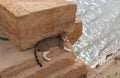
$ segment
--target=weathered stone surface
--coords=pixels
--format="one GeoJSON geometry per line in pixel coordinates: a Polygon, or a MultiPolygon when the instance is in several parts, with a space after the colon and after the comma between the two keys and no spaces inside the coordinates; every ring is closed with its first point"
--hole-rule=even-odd
{"type": "MultiPolygon", "coordinates": [[[[82,78],[79,76],[87,74],[87,71],[85,66],[81,60],[78,61],[79,60],[77,59],[76,59],[77,61],[74,61],[75,62],[67,67],[62,68],[50,73],[50,74],[42,76],[42,75],[37,73],[42,73],[44,72],[40,71],[42,72],[38,71],[39,72],[34,74],[26,78],[40,78],[38,77],[47,78],[82,78]]],[[[62,65],[61,63],[60,65],[62,65]]],[[[57,66],[56,65],[56,67],[57,67],[57,66]]]]}
{"type": "Polygon", "coordinates": [[[18,47],[22,50],[24,50],[28,48],[30,48],[40,40],[50,36],[54,36],[64,31],[68,31],[70,27],[72,27],[75,20],[76,6],[76,4],[69,2],[65,1],[61,2],[63,1],[50,2],[50,0],[46,1],[46,0],[35,1],[31,0],[30,1],[24,0],[25,1],[19,0],[0,0],[0,23],[3,28],[4,28],[7,33],[6,33],[12,42],[18,47]]]}
{"type": "Polygon", "coordinates": [[[79,39],[79,38],[82,34],[82,22],[80,20],[76,20],[74,24],[74,27],[73,32],[68,35],[69,39],[72,45],[73,44],[79,39]]]}
{"type": "Polygon", "coordinates": [[[85,66],[87,67],[88,75],[87,73],[87,78],[97,78],[98,77],[99,78],[97,73],[96,73],[94,69],[93,69],[89,66],[85,66]]]}
{"type": "MultiPolygon", "coordinates": [[[[72,32],[68,34],[69,39],[72,44],[74,44],[82,34],[82,21],[78,20],[76,20],[74,24],[72,25],[74,25],[73,30],[72,32]]],[[[0,27],[0,37],[3,37],[8,38],[5,33],[3,28],[2,27],[1,25],[0,27]]]]}
{"type": "MultiPolygon", "coordinates": [[[[66,2],[66,0],[45,0],[49,2],[55,2],[53,3],[58,2],[63,2],[61,3],[66,2]]],[[[45,1],[43,0],[20,0],[23,1],[33,1],[40,2],[38,1],[43,2],[45,1]]]]}
{"type": "Polygon", "coordinates": [[[33,49],[24,52],[24,53],[15,48],[10,42],[6,41],[0,41],[0,78],[41,78],[39,77],[44,78],[80,78],[81,75],[87,74],[87,70],[86,66],[81,60],[77,59],[73,52],[67,52],[57,47],[53,48],[48,56],[48,57],[52,58],[52,61],[49,62],[44,59],[43,58],[41,54],[42,53],[38,53],[42,62],[44,67],[40,68],[37,64],[34,57],[33,53],[33,49]]]}
{"type": "MultiPolygon", "coordinates": [[[[82,34],[82,22],[80,20],[76,20],[74,24],[73,31],[70,33],[68,35],[70,42],[73,44],[77,41],[82,34]]],[[[0,37],[3,37],[8,38],[5,33],[3,29],[0,27],[0,37]]]]}
{"type": "Polygon", "coordinates": [[[8,37],[5,32],[2,26],[0,24],[0,37],[4,38],[8,38],[8,37]]]}

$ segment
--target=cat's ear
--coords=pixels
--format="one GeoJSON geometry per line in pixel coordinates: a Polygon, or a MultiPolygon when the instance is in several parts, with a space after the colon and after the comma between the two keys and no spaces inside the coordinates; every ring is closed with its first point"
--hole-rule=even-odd
{"type": "Polygon", "coordinates": [[[65,41],[67,38],[68,40],[67,33],[65,32],[61,34],[61,38],[65,41]]]}

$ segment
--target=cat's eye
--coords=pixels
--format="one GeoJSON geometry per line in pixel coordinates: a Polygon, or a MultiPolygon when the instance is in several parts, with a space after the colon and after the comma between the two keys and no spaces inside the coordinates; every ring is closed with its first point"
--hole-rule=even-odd
{"type": "Polygon", "coordinates": [[[40,51],[40,49],[36,50],[39,51],[40,51]]]}

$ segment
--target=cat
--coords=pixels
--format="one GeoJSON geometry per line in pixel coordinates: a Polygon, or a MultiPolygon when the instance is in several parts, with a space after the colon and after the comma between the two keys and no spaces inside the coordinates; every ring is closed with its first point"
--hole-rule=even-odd
{"type": "Polygon", "coordinates": [[[38,51],[43,53],[43,56],[47,61],[51,61],[51,59],[47,57],[47,55],[50,51],[50,49],[56,47],[57,46],[61,49],[63,49],[69,52],[72,50],[70,49],[66,46],[65,47],[64,42],[69,42],[68,38],[65,33],[54,37],[50,37],[42,40],[38,42],[35,46],[34,53],[35,58],[39,66],[42,67],[43,65],[42,66],[41,62],[38,58],[37,53],[38,51]]]}

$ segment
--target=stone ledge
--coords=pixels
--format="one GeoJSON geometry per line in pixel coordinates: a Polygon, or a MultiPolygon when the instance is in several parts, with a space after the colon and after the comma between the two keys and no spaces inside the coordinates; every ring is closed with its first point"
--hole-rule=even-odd
{"type": "Polygon", "coordinates": [[[87,74],[87,72],[85,64],[80,60],[76,59],[73,64],[69,65],[67,66],[69,67],[65,67],[62,69],[56,70],[56,71],[48,75],[44,76],[41,76],[43,75],[37,73],[41,73],[39,71],[33,75],[32,75],[26,78],[40,78],[38,77],[47,78],[81,78],[81,75],[83,75],[87,74]]]}
{"type": "MultiPolygon", "coordinates": [[[[1,62],[0,67],[0,77],[3,78],[22,78],[20,77],[25,78],[36,78],[38,77],[47,78],[47,76],[52,75],[51,77],[55,76],[53,77],[58,78],[56,77],[61,76],[59,77],[62,78],[64,74],[65,76],[67,78],[69,73],[78,73],[73,75],[77,77],[76,78],[81,75],[87,73],[86,66],[82,61],[78,60],[75,61],[76,57],[73,52],[67,52],[56,47],[57,48],[53,48],[48,56],[52,58],[52,61],[49,62],[42,58],[41,53],[39,54],[40,58],[43,63],[44,67],[42,68],[39,67],[36,62],[33,54],[33,49],[23,52],[20,51],[14,47],[11,43],[7,41],[8,42],[4,41],[0,41],[0,64],[1,62]],[[67,72],[60,76],[58,73],[58,75],[55,75],[56,72],[57,74],[58,69],[61,72],[65,70],[67,70],[65,71],[67,72]],[[75,68],[76,66],[76,70],[75,68]]],[[[73,76],[70,77],[73,78],[73,76]]]]}

